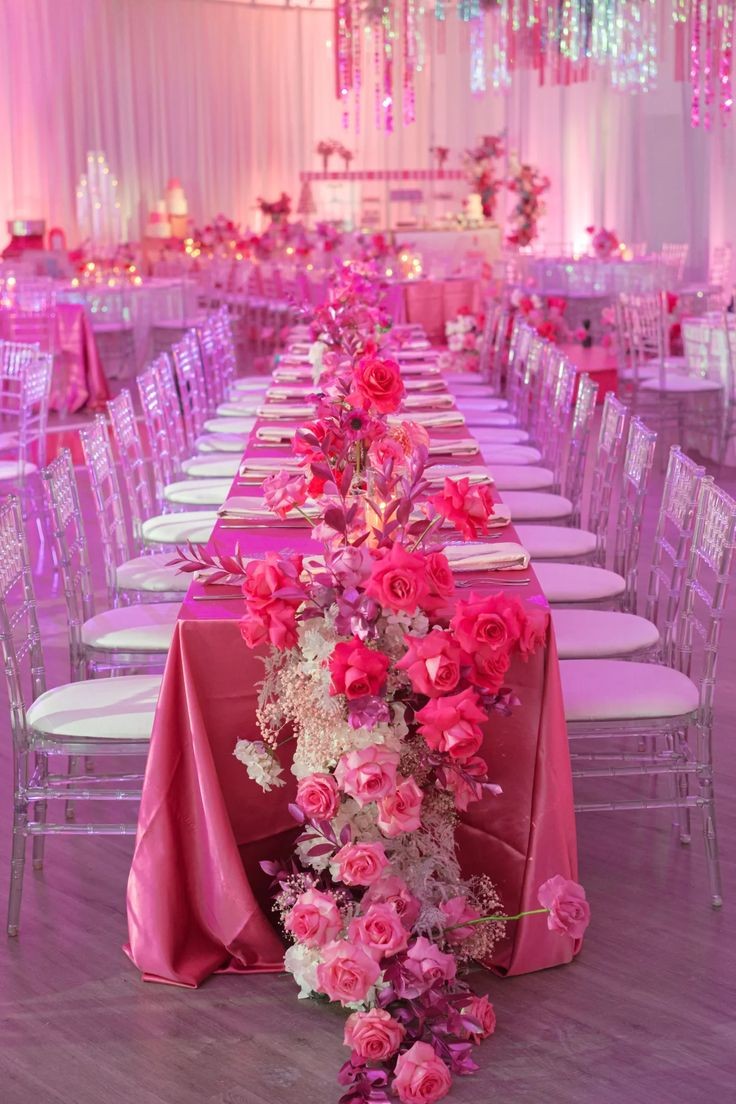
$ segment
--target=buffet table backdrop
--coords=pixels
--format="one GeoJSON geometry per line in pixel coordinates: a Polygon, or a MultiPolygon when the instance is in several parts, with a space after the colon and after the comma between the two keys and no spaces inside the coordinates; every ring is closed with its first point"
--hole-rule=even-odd
{"type": "MultiPolygon", "coordinates": [[[[468,98],[468,61],[454,17],[445,22],[446,48],[417,83],[417,123],[388,135],[374,127],[370,97],[366,96],[360,132],[343,131],[333,86],[333,15],[330,11],[292,10],[204,0],[159,0],[154,4],[125,0],[0,0],[0,65],[4,91],[0,105],[0,222],[26,214],[66,228],[69,241],[76,239],[74,186],[90,149],[103,149],[118,178],[125,218],[133,238],[139,235],[144,217],[172,175],[182,180],[197,218],[205,221],[221,211],[244,223],[254,219],[256,198],[288,192],[297,200],[299,171],[321,167],[313,149],[321,136],[338,135],[355,151],[354,167],[374,169],[429,165],[429,148],[440,143],[452,148],[450,164],[458,166],[458,153],[486,134],[507,131],[507,148],[542,168],[552,181],[543,230],[546,241],[586,244],[585,225],[613,226],[624,241],[647,241],[655,250],[663,240],[693,242],[692,273],[700,276],[707,261],[709,243],[730,240],[728,213],[736,179],[736,137],[732,126],[709,134],[689,128],[688,85],[673,86],[671,58],[662,57],[659,90],[635,96],[622,95],[600,83],[537,88],[533,74],[518,74],[511,91],[468,98]]],[[[513,197],[502,197],[508,211],[513,197]]],[[[427,34],[438,33],[432,20],[427,34]]]]}

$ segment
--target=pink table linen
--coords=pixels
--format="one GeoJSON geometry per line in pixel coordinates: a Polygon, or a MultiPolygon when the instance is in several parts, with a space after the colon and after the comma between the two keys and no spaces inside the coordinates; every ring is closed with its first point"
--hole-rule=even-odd
{"type": "Polygon", "coordinates": [[[56,303],[57,329],[57,349],[51,395],[51,409],[75,412],[87,405],[92,409],[101,409],[110,397],[109,386],[100,360],[89,316],[83,305],[76,303],[56,303]]]}
{"type": "MultiPolygon", "coordinates": [[[[128,885],[129,955],[146,979],[195,987],[216,971],[281,971],[283,944],[271,920],[267,882],[258,865],[261,860],[287,856],[297,830],[286,808],[296,789],[291,774],[286,788],[264,795],[232,756],[237,738],[257,738],[255,706],[261,663],[239,638],[238,621],[243,609],[240,600],[197,600],[197,595],[220,593],[217,587],[194,581],[183,604],[166,668],[152,738],[140,811],[136,847],[128,885]]],[[[577,879],[576,840],[569,758],[555,643],[551,630],[546,645],[526,662],[515,660],[509,679],[522,700],[510,718],[496,718],[489,725],[483,752],[490,764],[489,778],[502,786],[504,795],[472,804],[458,830],[459,853],[465,874],[487,873],[495,880],[508,913],[537,908],[536,888],[554,873],[577,879]]],[[[543,919],[534,917],[513,923],[488,964],[499,974],[518,974],[570,962],[580,945],[549,931],[543,919]]],[[[256,556],[270,549],[314,550],[306,528],[262,527],[228,533],[220,522],[213,539],[221,551],[239,546],[256,556]]],[[[527,600],[544,601],[532,572],[491,572],[472,575],[473,589],[497,589],[506,580],[530,577],[530,585],[509,590],[527,600]]],[[[245,454],[260,458],[287,454],[287,450],[256,448],[251,440],[245,454]]],[[[469,436],[463,428],[432,432],[433,440],[469,436]]],[[[462,463],[483,465],[480,456],[462,459],[462,463]]],[[[239,495],[258,491],[239,486],[232,492],[239,495]]],[[[515,540],[513,528],[507,528],[503,540],[515,540]]],[[[221,593],[238,593],[228,586],[221,593]]]]}

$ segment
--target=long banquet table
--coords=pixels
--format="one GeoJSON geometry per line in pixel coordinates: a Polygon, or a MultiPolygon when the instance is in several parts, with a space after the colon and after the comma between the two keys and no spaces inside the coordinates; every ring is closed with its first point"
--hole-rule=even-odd
{"type": "MultiPolygon", "coordinates": [[[[261,860],[287,857],[297,830],[286,806],[296,793],[291,774],[286,787],[264,795],[232,755],[238,738],[258,738],[255,711],[261,662],[242,642],[237,624],[243,611],[237,588],[193,581],[183,604],[166,666],[145,775],[135,851],[128,886],[129,955],[146,979],[195,987],[215,971],[264,972],[281,970],[284,945],[270,915],[267,876],[258,868],[261,860]]],[[[550,629],[546,643],[526,663],[515,659],[508,678],[521,700],[509,718],[497,717],[489,723],[482,753],[489,759],[489,777],[503,787],[503,794],[470,805],[458,829],[459,854],[466,875],[485,873],[494,879],[508,914],[537,907],[536,888],[554,873],[577,879],[576,842],[569,757],[554,637],[550,629]]],[[[512,923],[488,965],[501,974],[518,974],[569,962],[579,948],[573,940],[549,932],[538,916],[512,923]]],[[[305,528],[264,525],[233,531],[218,523],[211,540],[222,551],[240,548],[257,557],[269,550],[315,550],[305,528]]],[[[512,580],[529,578],[528,586],[513,586],[509,591],[537,604],[545,602],[533,571],[485,572],[466,576],[476,590],[495,590],[512,580]]],[[[259,448],[252,434],[244,456],[275,457],[288,455],[289,447],[259,448]]],[[[432,441],[470,435],[464,427],[432,432],[432,441]]],[[[480,455],[457,462],[483,466],[480,455]]],[[[236,478],[232,494],[249,494],[236,478]]],[[[516,540],[512,527],[507,528],[502,540],[516,540]]]]}

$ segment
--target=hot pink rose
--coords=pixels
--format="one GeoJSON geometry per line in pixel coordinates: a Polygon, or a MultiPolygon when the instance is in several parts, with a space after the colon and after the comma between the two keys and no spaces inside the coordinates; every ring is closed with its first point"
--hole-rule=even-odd
{"type": "Polygon", "coordinates": [[[446,1065],[438,1056],[430,1044],[419,1041],[399,1057],[396,1064],[393,1088],[403,1104],[433,1104],[447,1095],[451,1086],[451,1075],[446,1065]]]}
{"type": "Polygon", "coordinates": [[[399,783],[394,792],[390,793],[379,802],[378,808],[377,825],[385,836],[393,838],[403,833],[418,830],[421,825],[421,808],[423,793],[413,778],[413,776],[399,783]]]}
{"type": "Polygon", "coordinates": [[[549,909],[548,924],[549,930],[568,935],[575,939],[582,937],[590,921],[590,907],[587,901],[584,887],[557,874],[544,883],[538,890],[538,899],[543,908],[549,909]]]}
{"type": "Polygon", "coordinates": [[[373,467],[382,469],[387,462],[392,461],[395,467],[402,464],[405,459],[405,452],[397,439],[386,433],[371,444],[368,455],[373,467]]]}
{"type": "Polygon", "coordinates": [[[435,628],[425,637],[404,636],[409,649],[396,665],[397,669],[406,671],[414,690],[431,698],[439,697],[452,691],[458,684],[460,677],[460,664],[461,652],[457,643],[450,633],[435,628]]]}
{"type": "Polygon", "coordinates": [[[404,386],[401,376],[399,365],[394,361],[373,356],[363,356],[356,364],[354,370],[354,388],[362,399],[381,413],[392,413],[399,409],[404,393],[404,386]]]}
{"type": "Polygon", "coordinates": [[[488,521],[494,510],[493,497],[490,488],[484,484],[471,486],[469,478],[465,477],[457,480],[446,477],[442,492],[429,498],[429,503],[437,513],[448,520],[468,539],[475,539],[479,533],[485,533],[488,529],[488,521]]]}
{"type": "Polygon", "coordinates": [[[390,551],[375,562],[366,586],[366,593],[377,600],[384,608],[396,611],[414,612],[421,603],[427,592],[425,558],[422,554],[409,552],[397,541],[391,547],[390,551]]]}
{"type": "Polygon", "coordinates": [[[299,780],[297,788],[297,804],[307,817],[319,819],[329,819],[334,816],[339,805],[339,799],[337,783],[333,775],[326,773],[315,773],[299,780]]]}
{"type": "Polygon", "coordinates": [[[329,668],[332,675],[330,694],[344,694],[350,700],[380,693],[385,685],[386,675],[390,661],[389,656],[368,647],[356,636],[351,641],[338,643],[335,647],[329,661],[329,668]]]}
{"type": "Polygon", "coordinates": [[[469,688],[459,693],[442,698],[432,699],[415,715],[420,724],[419,731],[431,749],[449,754],[452,758],[462,761],[474,756],[482,745],[483,735],[478,723],[487,720],[485,712],[480,708],[479,699],[474,690],[469,688]]]}
{"type": "Polygon", "coordinates": [[[476,919],[481,915],[478,911],[469,905],[465,897],[458,896],[441,903],[440,908],[446,923],[446,937],[451,942],[461,942],[474,934],[474,926],[457,926],[465,925],[467,921],[476,919]]]}
{"type": "Polygon", "coordinates": [[[289,512],[297,506],[301,506],[306,502],[308,495],[307,482],[305,476],[301,474],[294,474],[285,469],[265,478],[263,482],[263,497],[269,508],[281,518],[285,518],[289,512]]]}
{"type": "Polygon", "coordinates": [[[400,917],[405,925],[410,928],[418,917],[421,907],[420,903],[417,898],[412,895],[404,881],[396,875],[384,875],[370,886],[363,898],[363,902],[384,902],[391,905],[400,917]]]}
{"type": "Polygon", "coordinates": [[[375,1007],[366,1012],[353,1012],[346,1022],[344,1033],[344,1042],[361,1060],[377,1062],[385,1060],[393,1055],[398,1049],[405,1035],[405,1028],[394,1019],[387,1011],[375,1007]]]}
{"type": "Polygon", "coordinates": [[[333,862],[338,866],[338,879],[347,885],[369,886],[380,878],[388,863],[387,857],[382,844],[378,842],[347,843],[333,856],[333,862]]]}
{"type": "Polygon", "coordinates": [[[254,615],[247,613],[240,619],[239,626],[241,635],[247,646],[252,649],[264,642],[268,639],[268,632],[262,615],[254,615]]]}
{"type": "Polygon", "coordinates": [[[487,774],[487,765],[481,757],[475,756],[460,764],[458,770],[453,769],[446,772],[446,787],[454,793],[456,809],[466,811],[470,803],[481,799],[483,791],[480,781],[485,781],[487,774]],[[473,779],[478,779],[477,784],[473,779]]]}
{"type": "Polygon", "coordinates": [[[394,791],[396,786],[396,773],[400,759],[399,754],[382,745],[372,745],[366,748],[356,750],[343,755],[337,764],[335,775],[339,787],[350,796],[362,807],[372,801],[378,801],[394,791]]]}
{"type": "Polygon", "coordinates": [[[473,683],[493,693],[497,692],[504,684],[506,674],[510,665],[510,657],[508,651],[490,651],[484,648],[480,648],[473,653],[471,668],[468,676],[473,683]]]}
{"type": "Polygon", "coordinates": [[[408,946],[408,933],[396,911],[392,906],[384,903],[371,904],[364,914],[355,918],[350,922],[349,937],[352,942],[363,947],[378,960],[394,955],[408,946]]]}
{"type": "Polygon", "coordinates": [[[471,1038],[477,1043],[491,1035],[495,1031],[496,1023],[495,1011],[487,996],[474,996],[470,1002],[462,1010],[464,1015],[470,1017],[479,1024],[479,1030],[471,1032],[471,1038]]]}
{"type": "Polygon", "coordinates": [[[517,643],[518,650],[525,659],[535,652],[537,648],[545,643],[549,621],[549,611],[527,603],[523,606],[519,601],[522,612],[520,619],[520,634],[517,643]]]}
{"type": "Polygon", "coordinates": [[[287,916],[284,925],[294,936],[297,941],[309,947],[321,947],[335,939],[342,927],[341,916],[332,896],[315,889],[309,889],[300,895],[287,916]]]}
{"type": "Polygon", "coordinates": [[[423,936],[419,936],[408,950],[405,961],[406,968],[419,980],[429,986],[439,981],[449,981],[455,977],[457,965],[455,957],[440,950],[438,946],[423,936]]]}
{"type": "Polygon", "coordinates": [[[480,647],[491,651],[507,651],[517,642],[521,630],[518,603],[501,593],[480,596],[472,592],[467,599],[458,602],[451,626],[461,646],[471,655],[480,647]]]}
{"type": "Polygon", "coordinates": [[[338,1001],[344,1005],[364,1000],[372,986],[377,982],[381,972],[380,967],[373,957],[361,947],[357,947],[345,940],[339,940],[326,945],[323,950],[323,961],[317,966],[317,980],[320,990],[332,1000],[338,1001]]]}
{"type": "Polygon", "coordinates": [[[273,602],[275,592],[288,588],[294,588],[295,593],[287,598],[280,595],[278,600],[287,602],[295,607],[302,603],[304,594],[298,580],[302,569],[302,557],[296,556],[287,559],[274,552],[267,552],[263,560],[252,560],[247,564],[242,589],[249,608],[254,611],[263,608],[273,602]]]}
{"type": "Polygon", "coordinates": [[[449,562],[444,552],[430,552],[425,557],[426,579],[428,586],[428,594],[423,600],[423,607],[427,610],[444,609],[448,604],[448,600],[452,598],[456,592],[455,582],[449,562]]]}
{"type": "Polygon", "coordinates": [[[241,635],[249,647],[254,647],[268,639],[278,650],[292,649],[298,641],[296,615],[293,605],[288,602],[275,599],[259,608],[252,610],[247,602],[247,611],[240,623],[241,635]]]}

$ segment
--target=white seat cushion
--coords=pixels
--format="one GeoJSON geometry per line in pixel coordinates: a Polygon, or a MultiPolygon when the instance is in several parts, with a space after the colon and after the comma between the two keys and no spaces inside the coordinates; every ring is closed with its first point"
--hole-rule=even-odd
{"type": "Polygon", "coordinates": [[[569,517],[573,511],[573,503],[564,496],[555,494],[531,491],[510,491],[503,495],[503,501],[510,509],[513,522],[535,519],[546,520],[569,517]]]}
{"type": "Polygon", "coordinates": [[[214,454],[210,456],[201,456],[190,457],[182,463],[182,470],[189,479],[201,479],[234,478],[238,473],[241,461],[239,456],[232,454],[214,454]]]}
{"type": "MultiPolygon", "coordinates": [[[[464,412],[466,417],[466,423],[471,430],[477,428],[516,427],[517,419],[513,414],[506,412],[496,412],[484,409],[484,404],[477,402],[467,406],[464,412]]],[[[457,408],[462,409],[459,404],[457,408]]]]}
{"type": "Polygon", "coordinates": [[[226,402],[219,405],[216,410],[216,416],[221,417],[232,418],[255,417],[260,403],[258,399],[249,400],[245,397],[242,401],[232,402],[226,402]]]}
{"type": "Polygon", "coordinates": [[[585,565],[539,561],[534,566],[534,571],[539,581],[545,596],[551,604],[561,604],[588,603],[614,599],[624,593],[626,585],[624,578],[620,575],[602,568],[585,565]]]}
{"type": "Polygon", "coordinates": [[[247,436],[240,434],[213,433],[198,437],[195,443],[196,451],[204,455],[211,453],[232,452],[241,455],[247,442],[247,436]]]}
{"type": "Polygon", "coordinates": [[[468,409],[473,410],[482,409],[483,411],[496,412],[508,410],[508,400],[488,396],[488,392],[481,388],[465,388],[450,389],[455,398],[458,408],[464,411],[468,409]]]}
{"type": "Polygon", "coordinates": [[[516,466],[523,465],[538,464],[542,459],[541,451],[530,446],[510,444],[504,445],[480,442],[481,452],[486,463],[492,466],[497,463],[516,466]]]}
{"type": "Polygon", "coordinates": [[[83,739],[108,739],[138,741],[147,741],[150,736],[161,680],[159,676],[132,676],[96,679],[59,686],[46,692],[33,702],[27,714],[28,725],[35,731],[52,736],[83,739]]]}
{"type": "Polygon", "coordinates": [[[234,380],[231,386],[231,393],[237,393],[260,394],[266,390],[270,384],[270,377],[257,377],[253,378],[242,378],[234,380]]]}
{"type": "Polygon", "coordinates": [[[530,465],[494,464],[491,472],[497,489],[501,492],[509,490],[542,490],[554,484],[554,472],[547,468],[530,465]]]}
{"type": "Polygon", "coordinates": [[[490,444],[522,444],[528,442],[529,436],[527,431],[515,428],[484,426],[477,426],[471,431],[481,445],[490,444]]]}
{"type": "Polygon", "coordinates": [[[139,556],[124,562],[116,570],[116,582],[119,589],[124,590],[151,592],[171,592],[184,593],[188,590],[191,580],[188,574],[179,573],[175,567],[169,566],[173,554],[169,551],[139,556]]]}
{"type": "Polygon", "coordinates": [[[19,460],[0,460],[0,481],[20,479],[21,475],[26,476],[33,474],[38,470],[37,466],[31,462],[23,462],[19,460]]]}
{"type": "Polygon", "coordinates": [[[175,603],[149,603],[115,608],[96,615],[84,623],[82,630],[82,642],[89,647],[101,650],[119,652],[159,652],[165,654],[169,649],[180,607],[175,603]]]}
{"type": "Polygon", "coordinates": [[[641,386],[641,391],[651,391],[668,394],[714,393],[722,390],[722,384],[713,380],[681,374],[666,375],[664,383],[660,383],[658,378],[646,380],[641,386]]]}
{"type": "Polygon", "coordinates": [[[216,512],[204,511],[185,511],[187,512],[158,515],[147,519],[142,524],[142,538],[148,544],[159,544],[182,545],[188,543],[207,543],[218,519],[216,512]]]}
{"type": "Polygon", "coordinates": [[[660,665],[612,659],[574,659],[561,661],[560,666],[566,721],[604,721],[686,716],[698,707],[699,695],[697,687],[687,676],[673,669],[660,665]]]}
{"type": "Polygon", "coordinates": [[[559,657],[563,659],[584,658],[609,658],[634,654],[654,647],[660,641],[657,626],[645,618],[633,614],[606,610],[561,608],[553,610],[552,617],[559,657]]]}
{"type": "Polygon", "coordinates": [[[560,560],[577,558],[589,555],[595,551],[597,542],[595,534],[587,530],[559,525],[522,525],[515,526],[519,540],[529,553],[533,560],[560,560]]]}
{"type": "Polygon", "coordinates": [[[204,428],[208,433],[215,434],[240,434],[244,440],[248,437],[255,424],[255,417],[224,417],[208,419],[204,424],[204,428]]]}
{"type": "Polygon", "coordinates": [[[164,489],[164,496],[167,501],[180,505],[199,506],[220,506],[228,496],[233,480],[227,479],[190,479],[178,481],[167,485],[164,489]]]}

